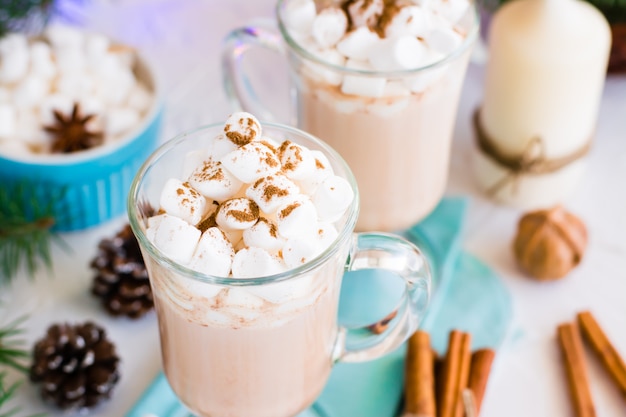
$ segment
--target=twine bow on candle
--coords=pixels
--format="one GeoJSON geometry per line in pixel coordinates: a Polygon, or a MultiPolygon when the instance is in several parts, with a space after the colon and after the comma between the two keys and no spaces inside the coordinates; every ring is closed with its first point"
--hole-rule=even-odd
{"type": "Polygon", "coordinates": [[[507,184],[512,183],[512,189],[513,193],[517,193],[519,179],[524,175],[539,175],[553,173],[565,167],[575,161],[587,155],[591,147],[591,140],[587,141],[583,146],[571,154],[557,158],[548,159],[546,155],[545,143],[541,137],[537,136],[530,139],[526,145],[521,155],[512,157],[504,154],[497,148],[494,141],[485,131],[480,123],[479,110],[474,113],[474,126],[476,134],[477,145],[482,153],[508,171],[505,175],[488,188],[487,194],[493,196],[507,184]]]}

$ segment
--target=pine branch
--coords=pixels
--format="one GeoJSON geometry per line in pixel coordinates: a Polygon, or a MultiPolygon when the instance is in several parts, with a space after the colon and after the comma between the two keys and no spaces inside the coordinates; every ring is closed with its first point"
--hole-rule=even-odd
{"type": "MultiPolygon", "coordinates": [[[[20,381],[9,384],[6,380],[7,374],[6,367],[15,369],[25,374],[28,370],[23,361],[31,355],[24,349],[24,341],[20,337],[23,333],[22,325],[27,317],[21,317],[0,328],[0,366],[4,369],[0,371],[0,417],[18,417],[19,408],[10,404],[22,382],[20,381]]],[[[29,417],[43,417],[45,414],[37,414],[29,417]]]]}
{"type": "Polygon", "coordinates": [[[50,15],[54,0],[0,0],[0,37],[9,32],[27,30],[32,30],[40,27],[44,25],[50,15]]]}
{"type": "Polygon", "coordinates": [[[24,331],[21,326],[25,322],[26,317],[22,316],[5,325],[0,328],[0,364],[17,370],[21,372],[26,373],[28,370],[27,366],[22,362],[29,357],[29,353],[23,348],[24,342],[20,337],[24,331]]]}
{"type": "MultiPolygon", "coordinates": [[[[18,413],[21,412],[19,408],[15,406],[11,406],[10,401],[14,398],[16,393],[18,389],[22,384],[22,382],[15,382],[8,385],[6,380],[7,374],[6,372],[0,372],[0,417],[18,417],[18,413]]],[[[28,416],[31,417],[44,417],[46,413],[39,413],[39,414],[28,416]]]]}
{"type": "Polygon", "coordinates": [[[23,182],[11,185],[0,185],[0,284],[12,280],[23,265],[31,277],[42,265],[50,270],[52,266],[51,249],[51,243],[64,245],[60,238],[51,230],[55,223],[54,209],[63,195],[50,196],[45,204],[42,204],[36,195],[35,187],[27,183],[23,182]]]}
{"type": "Polygon", "coordinates": [[[14,407],[7,410],[8,403],[14,396],[17,389],[21,384],[19,381],[8,386],[7,387],[5,379],[6,377],[6,372],[0,372],[0,417],[8,417],[15,416],[19,411],[18,407],[14,407]]]}

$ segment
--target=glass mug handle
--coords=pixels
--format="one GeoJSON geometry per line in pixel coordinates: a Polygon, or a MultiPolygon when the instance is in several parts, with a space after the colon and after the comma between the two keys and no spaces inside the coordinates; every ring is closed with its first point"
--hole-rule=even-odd
{"type": "Polygon", "coordinates": [[[375,334],[365,328],[349,330],[340,326],[333,359],[342,362],[360,362],[374,359],[393,351],[408,339],[417,329],[429,302],[431,285],[431,276],[426,257],[422,253],[415,245],[398,236],[377,232],[375,233],[356,233],[353,238],[352,248],[346,266],[346,271],[355,271],[369,269],[385,270],[393,273],[390,279],[403,278],[405,285],[405,290],[396,310],[396,315],[382,335],[375,334]],[[350,335],[354,330],[361,336],[355,337],[350,335]]]}
{"type": "Polygon", "coordinates": [[[261,120],[274,121],[275,117],[271,112],[267,111],[267,106],[263,106],[246,78],[241,64],[243,55],[251,48],[260,47],[279,53],[284,54],[284,45],[280,35],[275,30],[263,27],[260,23],[254,26],[243,27],[231,31],[224,40],[222,52],[222,63],[223,85],[228,99],[233,109],[247,111],[253,113],[261,120]]]}

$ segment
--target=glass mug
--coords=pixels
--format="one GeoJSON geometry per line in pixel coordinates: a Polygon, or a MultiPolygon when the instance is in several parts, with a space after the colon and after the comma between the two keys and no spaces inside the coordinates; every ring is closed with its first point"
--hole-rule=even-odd
{"type": "Polygon", "coordinates": [[[328,249],[313,260],[299,267],[277,275],[245,279],[220,278],[193,271],[164,256],[146,236],[146,220],[158,203],[161,189],[167,179],[179,174],[185,154],[206,146],[206,141],[223,131],[223,125],[213,125],[183,134],[164,144],[147,160],[134,179],[128,201],[129,220],[140,246],[149,274],[158,318],[164,371],[171,387],[185,406],[198,416],[261,417],[293,417],[311,405],[320,393],[335,361],[354,362],[370,360],[394,350],[416,330],[429,300],[431,279],[427,260],[416,246],[397,236],[380,233],[353,234],[358,212],[358,194],[355,180],[347,165],[335,151],[311,135],[290,127],[265,123],[264,134],[278,140],[286,139],[324,153],[337,175],[344,177],[351,185],[356,197],[345,215],[337,225],[338,236],[328,249]],[[396,307],[397,315],[383,335],[375,335],[363,328],[348,330],[337,323],[339,293],[344,272],[372,268],[389,270],[391,279],[403,279],[406,288],[396,307]]]}
{"type": "Polygon", "coordinates": [[[447,182],[452,137],[460,94],[472,45],[477,37],[479,24],[478,15],[473,4],[456,27],[466,33],[462,43],[439,60],[417,69],[391,72],[379,72],[352,69],[327,62],[301,47],[289,32],[283,18],[283,12],[292,0],[279,0],[276,10],[279,32],[259,26],[236,29],[225,40],[222,60],[225,90],[234,108],[248,110],[268,120],[271,116],[257,100],[244,73],[241,56],[253,47],[263,47],[285,54],[289,62],[290,88],[296,115],[290,123],[324,140],[342,155],[354,172],[361,194],[361,210],[356,229],[365,230],[397,231],[410,226],[422,219],[434,209],[443,196],[447,182]],[[386,81],[386,89],[382,97],[376,98],[344,94],[340,87],[341,82],[348,79],[366,81],[386,81]]]}

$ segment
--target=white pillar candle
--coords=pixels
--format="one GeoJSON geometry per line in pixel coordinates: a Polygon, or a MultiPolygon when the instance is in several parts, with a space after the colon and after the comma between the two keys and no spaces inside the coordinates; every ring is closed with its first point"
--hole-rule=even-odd
{"type": "MultiPolygon", "coordinates": [[[[489,40],[489,60],[487,64],[484,99],[478,119],[483,131],[490,139],[499,152],[508,157],[520,157],[527,151],[532,140],[541,139],[546,159],[564,158],[575,153],[587,145],[594,135],[597,114],[607,67],[611,37],[609,25],[603,15],[589,3],[579,0],[514,0],[500,8],[493,18],[489,40]]],[[[510,171],[478,151],[475,160],[475,171],[480,187],[492,191],[496,200],[525,208],[551,205],[560,201],[576,187],[584,171],[585,157],[581,158],[554,172],[523,175],[513,179],[510,171]]]]}

